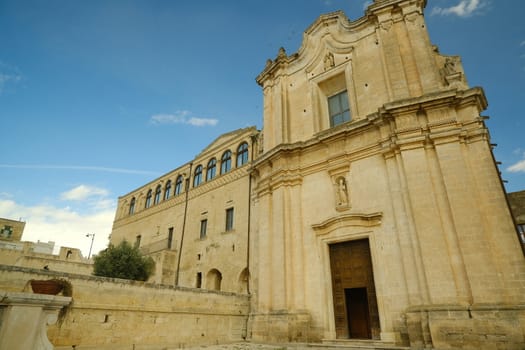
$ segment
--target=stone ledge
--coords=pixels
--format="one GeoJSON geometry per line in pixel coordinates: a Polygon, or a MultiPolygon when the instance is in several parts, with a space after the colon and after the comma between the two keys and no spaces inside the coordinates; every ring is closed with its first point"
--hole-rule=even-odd
{"type": "Polygon", "coordinates": [[[60,308],[67,305],[71,302],[72,298],[70,297],[60,296],[41,294],[30,293],[16,292],[12,292],[0,291],[0,305],[31,305],[42,306],[46,308],[60,308]]]}

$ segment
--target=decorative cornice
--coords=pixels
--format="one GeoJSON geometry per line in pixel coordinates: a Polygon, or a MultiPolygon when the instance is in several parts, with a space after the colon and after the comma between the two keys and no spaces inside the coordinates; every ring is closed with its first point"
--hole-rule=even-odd
{"type": "Polygon", "coordinates": [[[442,107],[447,107],[451,105],[462,105],[475,102],[480,112],[486,109],[488,104],[483,89],[480,87],[474,87],[469,89],[463,90],[452,89],[448,90],[429,93],[419,97],[409,98],[386,103],[379,109],[379,113],[385,114],[392,113],[412,112],[421,109],[430,109],[442,107]]]}
{"type": "Polygon", "coordinates": [[[405,3],[414,4],[422,9],[424,9],[425,8],[427,4],[427,0],[374,0],[373,4],[372,4],[367,8],[366,13],[371,13],[391,8],[397,5],[399,5],[405,3]]]}
{"type": "MultiPolygon", "coordinates": [[[[242,178],[247,178],[250,167],[247,164],[239,168],[235,168],[225,174],[219,175],[211,180],[203,183],[196,187],[190,187],[188,195],[188,200],[191,200],[206,193],[234,182],[242,178]]],[[[185,192],[181,192],[179,195],[173,196],[166,200],[162,200],[161,202],[148,208],[142,208],[131,215],[126,215],[122,217],[114,220],[113,228],[117,228],[138,221],[144,218],[172,208],[177,206],[181,206],[181,211],[185,196],[185,192]]]]}
{"type": "Polygon", "coordinates": [[[313,224],[312,227],[317,235],[324,235],[333,231],[339,229],[351,226],[355,226],[368,227],[377,226],[381,224],[382,214],[381,212],[377,212],[373,213],[366,214],[360,213],[351,213],[339,215],[328,219],[318,224],[313,224]]]}
{"type": "Polygon", "coordinates": [[[377,141],[362,145],[353,145],[351,149],[341,149],[339,153],[332,153],[330,157],[308,164],[300,163],[295,170],[302,176],[324,169],[336,158],[341,158],[345,161],[353,161],[371,156],[375,154],[381,154],[386,157],[390,156],[391,152],[431,146],[441,143],[456,142],[473,142],[477,140],[488,138],[488,132],[483,122],[483,118],[474,118],[470,120],[459,120],[455,118],[450,118],[430,121],[425,124],[411,123],[403,127],[396,127],[396,118],[412,114],[416,118],[419,111],[428,111],[444,108],[448,109],[473,105],[480,111],[486,107],[486,99],[481,87],[458,91],[457,89],[437,92],[418,97],[387,103],[376,112],[369,115],[364,118],[342,124],[336,127],[324,130],[306,141],[279,145],[258,157],[252,164],[250,170],[252,174],[258,173],[260,181],[258,187],[262,194],[270,183],[267,179],[277,176],[277,172],[264,169],[284,157],[300,156],[306,152],[311,153],[324,149],[338,142],[345,142],[362,133],[374,131],[381,132],[377,141]]]}
{"type": "Polygon", "coordinates": [[[252,136],[258,134],[259,132],[255,126],[251,126],[245,128],[239,129],[219,135],[215,140],[210,143],[193,159],[194,163],[199,158],[205,157],[206,153],[217,152],[218,149],[222,149],[226,150],[226,145],[231,143],[236,137],[239,142],[244,141],[243,138],[247,139],[252,136]],[[240,136],[246,134],[244,138],[240,136]]]}
{"type": "MultiPolygon", "coordinates": [[[[369,23],[375,25],[372,17],[364,16],[354,21],[350,21],[343,11],[337,11],[319,16],[303,33],[303,38],[301,46],[297,52],[290,55],[287,55],[283,47],[280,48],[277,56],[274,60],[268,59],[263,70],[255,79],[258,84],[263,87],[266,80],[271,79],[278,75],[280,69],[284,69],[292,64],[296,63],[305,56],[309,49],[310,43],[310,39],[320,31],[327,31],[327,27],[333,25],[337,25],[348,32],[355,33],[360,32],[362,27],[369,23]]],[[[334,42],[329,46],[334,48],[334,53],[342,53],[349,48],[350,52],[353,49],[349,43],[337,43],[336,40],[331,40],[334,42]]],[[[317,51],[316,55],[321,54],[317,51]]],[[[320,45],[314,45],[316,48],[320,45]]],[[[324,49],[324,45],[321,45],[324,49]]]]}
{"type": "MultiPolygon", "coordinates": [[[[174,188],[176,179],[179,175],[183,175],[184,180],[191,176],[189,172],[190,166],[191,164],[198,165],[202,165],[204,170],[206,169],[207,161],[201,160],[204,158],[208,160],[214,157],[210,152],[216,152],[218,164],[220,163],[219,154],[229,149],[228,145],[236,142],[239,144],[244,141],[248,142],[250,148],[254,145],[250,140],[261,132],[254,126],[252,126],[225,133],[219,136],[198,154],[192,161],[188,162],[169,172],[124,195],[119,197],[119,204],[124,201],[134,196],[139,197],[140,193],[144,191],[144,195],[150,189],[154,190],[159,185],[164,185],[168,180],[172,180],[172,185],[174,188]]],[[[231,150],[233,154],[237,150],[231,150]]]]}

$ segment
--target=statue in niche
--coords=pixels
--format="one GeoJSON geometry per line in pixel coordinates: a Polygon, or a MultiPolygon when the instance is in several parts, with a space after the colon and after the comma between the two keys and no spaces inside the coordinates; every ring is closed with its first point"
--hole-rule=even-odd
{"type": "Polygon", "coordinates": [[[440,71],[445,84],[453,88],[462,88],[466,87],[466,83],[463,76],[461,68],[461,62],[459,57],[454,56],[452,57],[446,57],[443,67],[440,71]]]}
{"type": "Polygon", "coordinates": [[[324,62],[324,69],[327,70],[335,66],[335,63],[333,54],[330,52],[329,52],[325,55],[324,62]]]}
{"type": "Polygon", "coordinates": [[[337,180],[336,188],[337,190],[337,205],[339,206],[343,206],[348,204],[348,196],[346,182],[344,178],[340,176],[337,180]]]}
{"type": "Polygon", "coordinates": [[[444,66],[444,70],[446,75],[451,75],[457,72],[456,67],[456,62],[451,58],[446,58],[446,60],[444,66]]]}

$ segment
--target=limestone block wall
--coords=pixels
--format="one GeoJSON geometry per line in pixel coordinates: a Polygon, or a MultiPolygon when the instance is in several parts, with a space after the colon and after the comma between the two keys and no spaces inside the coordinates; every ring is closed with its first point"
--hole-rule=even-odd
{"type": "Polygon", "coordinates": [[[27,281],[31,279],[49,279],[55,277],[67,278],[73,285],[73,303],[64,320],[60,325],[50,327],[48,333],[50,341],[58,348],[70,349],[73,345],[86,349],[131,349],[136,345],[143,349],[159,349],[167,347],[186,347],[192,345],[240,342],[246,337],[246,323],[249,307],[249,296],[187,288],[180,288],[130,281],[69,274],[62,274],[0,265],[0,290],[15,292],[30,291],[27,281]]]}
{"type": "Polygon", "coordinates": [[[423,15],[426,1],[376,0],[368,7],[363,18],[351,22],[340,12],[323,15],[306,30],[302,46],[297,53],[289,55],[282,49],[257,78],[264,95],[264,152],[254,163],[254,208],[251,265],[255,272],[251,322],[253,339],[292,339],[297,341],[341,338],[335,331],[347,327],[339,321],[352,311],[343,303],[334,302],[329,249],[331,244],[363,239],[369,242],[376,296],[380,327],[379,340],[418,347],[448,347],[477,348],[481,346],[515,348],[523,344],[525,265],[490,145],[489,134],[481,114],[488,104],[481,88],[468,88],[459,57],[441,55],[430,43],[423,15]],[[338,95],[348,99],[350,120],[338,123],[329,105],[338,95]],[[288,327],[273,326],[285,321],[288,327]]]}
{"type": "Polygon", "coordinates": [[[249,165],[252,159],[257,153],[257,138],[259,131],[253,126],[221,135],[191,161],[120,198],[111,235],[111,243],[116,244],[125,239],[129,242],[138,246],[144,254],[152,256],[156,262],[155,275],[150,278],[149,282],[234,292],[247,293],[249,276],[247,250],[249,230],[249,194],[250,184],[249,165]],[[233,215],[230,227],[226,228],[226,214],[229,209],[233,215]],[[156,193],[158,188],[161,192],[159,198],[153,195],[148,203],[148,193],[156,193]],[[181,185],[177,190],[177,182],[182,179],[181,185]]]}
{"type": "MultiPolygon", "coordinates": [[[[92,261],[81,257],[82,256],[72,254],[67,259],[64,253],[70,249],[62,247],[59,255],[44,254],[40,253],[35,253],[31,251],[31,242],[24,242],[22,250],[8,249],[0,249],[0,264],[5,265],[9,265],[37,269],[44,269],[46,266],[49,270],[67,273],[71,273],[91,275],[93,269],[93,265],[92,261]]],[[[74,252],[79,251],[77,249],[70,248],[74,252]]]]}
{"type": "Polygon", "coordinates": [[[0,348],[12,350],[48,350],[53,348],[47,337],[47,325],[55,323],[58,319],[58,313],[72,301],[70,297],[28,293],[4,292],[3,290],[0,294],[0,348]]]}

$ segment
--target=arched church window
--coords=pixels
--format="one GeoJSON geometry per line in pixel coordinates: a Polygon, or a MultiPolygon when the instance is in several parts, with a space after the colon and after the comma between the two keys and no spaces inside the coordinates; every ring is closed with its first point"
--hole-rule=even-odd
{"type": "Polygon", "coordinates": [[[156,187],[154,199],[154,203],[155,205],[159,203],[160,201],[162,189],[160,184],[156,187]]]}
{"type": "Polygon", "coordinates": [[[221,158],[221,174],[224,174],[230,171],[231,167],[231,152],[232,151],[228,150],[224,152],[221,158]]]}
{"type": "Polygon", "coordinates": [[[149,208],[151,206],[152,194],[152,190],[150,189],[147,194],[145,204],[145,208],[149,208]]]}
{"type": "Polygon", "coordinates": [[[175,191],[175,195],[180,195],[178,194],[182,193],[183,185],[183,179],[182,175],[179,175],[176,180],[175,191]]]}
{"type": "Polygon", "coordinates": [[[202,180],[202,172],[203,168],[202,165],[198,165],[195,169],[193,185],[193,187],[196,187],[201,184],[202,180]]]}
{"type": "Polygon", "coordinates": [[[134,213],[135,209],[135,205],[136,201],[135,197],[133,197],[130,202],[129,211],[129,215],[135,214],[134,213]]]}
{"type": "Polygon", "coordinates": [[[169,199],[171,190],[172,184],[171,180],[168,180],[165,186],[164,195],[164,200],[165,200],[169,199]]]}
{"type": "Polygon", "coordinates": [[[206,177],[206,181],[209,181],[215,177],[216,173],[216,164],[217,162],[215,158],[213,158],[208,162],[207,166],[206,177]]]}
{"type": "Polygon", "coordinates": [[[245,142],[244,142],[238,147],[237,152],[237,157],[236,166],[239,167],[247,163],[248,161],[248,144],[245,142]]]}

